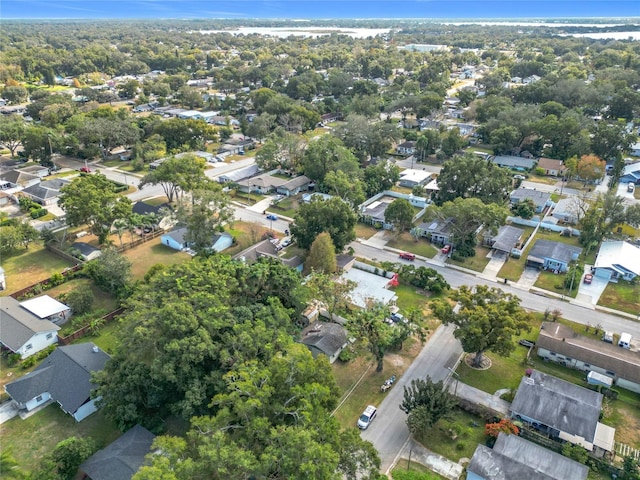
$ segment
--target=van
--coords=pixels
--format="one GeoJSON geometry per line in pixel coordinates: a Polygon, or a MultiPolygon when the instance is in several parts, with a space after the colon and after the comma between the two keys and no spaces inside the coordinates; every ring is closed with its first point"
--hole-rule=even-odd
{"type": "Polygon", "coordinates": [[[626,349],[630,349],[631,340],[632,338],[631,334],[622,332],[624,333],[621,333],[620,338],[618,342],[618,346],[626,349]]]}
{"type": "Polygon", "coordinates": [[[634,192],[635,188],[635,184],[633,182],[629,182],[628,184],[627,191],[630,192],[634,192]]]}

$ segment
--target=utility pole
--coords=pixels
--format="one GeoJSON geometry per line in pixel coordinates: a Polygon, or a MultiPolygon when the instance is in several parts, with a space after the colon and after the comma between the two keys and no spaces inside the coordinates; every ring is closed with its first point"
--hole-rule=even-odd
{"type": "Polygon", "coordinates": [[[459,380],[459,374],[456,372],[450,367],[446,367],[456,379],[456,382],[454,388],[454,396],[458,397],[457,396],[457,391],[459,380]]]}

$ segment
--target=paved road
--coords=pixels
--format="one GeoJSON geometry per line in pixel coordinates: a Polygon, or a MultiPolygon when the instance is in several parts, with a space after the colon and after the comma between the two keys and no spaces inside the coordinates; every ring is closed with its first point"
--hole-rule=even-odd
{"type": "Polygon", "coordinates": [[[378,414],[376,419],[367,430],[362,433],[362,438],[373,443],[381,459],[381,471],[386,472],[393,464],[409,437],[409,433],[406,423],[406,414],[398,408],[403,396],[403,386],[409,385],[412,379],[431,377],[435,381],[444,380],[451,374],[447,367],[453,368],[462,353],[462,349],[458,340],[453,337],[454,326],[440,326],[402,377],[401,376],[382,402],[378,407],[378,414]]]}
{"type": "MultiPolygon", "coordinates": [[[[640,323],[614,315],[573,304],[553,298],[549,298],[508,285],[500,283],[494,284],[505,291],[516,295],[522,300],[521,304],[524,308],[534,311],[543,312],[548,308],[552,309],[559,308],[563,313],[563,317],[574,322],[586,325],[595,325],[599,324],[605,329],[610,331],[631,333],[634,338],[640,338],[640,323]]],[[[462,285],[470,285],[487,284],[487,280],[465,272],[433,264],[416,261],[416,265],[425,265],[434,269],[444,276],[452,287],[457,288],[462,285]]],[[[399,262],[397,253],[378,249],[354,241],[350,246],[354,248],[355,254],[362,257],[382,261],[399,262]]]]}

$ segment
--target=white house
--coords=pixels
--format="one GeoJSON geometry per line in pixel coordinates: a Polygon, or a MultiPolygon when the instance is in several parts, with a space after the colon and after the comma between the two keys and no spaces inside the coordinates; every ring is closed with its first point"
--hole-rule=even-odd
{"type": "Polygon", "coordinates": [[[21,306],[42,320],[46,319],[56,324],[63,324],[68,320],[71,315],[71,309],[66,305],[56,300],[48,295],[43,295],[25,301],[20,303],[21,306]]]}
{"type": "Polygon", "coordinates": [[[589,206],[589,204],[576,197],[569,197],[558,200],[553,210],[552,216],[563,222],[573,224],[577,224],[589,206]]]}
{"type": "Polygon", "coordinates": [[[5,290],[6,288],[5,270],[1,267],[0,268],[0,290],[5,290]]]}
{"type": "Polygon", "coordinates": [[[640,275],[640,248],[624,241],[604,241],[599,250],[594,267],[596,276],[608,280],[616,281],[619,279],[630,281],[640,275]]]}
{"type": "Polygon", "coordinates": [[[415,148],[416,142],[414,141],[405,141],[397,146],[396,148],[396,152],[400,155],[407,156],[413,155],[415,152],[415,148]]]}
{"type": "Polygon", "coordinates": [[[640,142],[639,142],[632,144],[630,147],[630,155],[638,157],[640,157],[640,142]]]}
{"type": "Polygon", "coordinates": [[[407,169],[400,172],[399,185],[401,186],[411,188],[418,185],[423,185],[432,179],[432,173],[423,170],[411,169],[407,169]]]}
{"type": "Polygon", "coordinates": [[[26,309],[22,307],[18,301],[9,296],[0,298],[0,343],[15,354],[19,354],[22,359],[26,358],[40,351],[57,342],[57,331],[61,328],[47,319],[42,320],[26,309]]]}
{"type": "Polygon", "coordinates": [[[110,356],[91,342],[58,347],[33,371],[5,386],[5,390],[18,405],[19,409],[30,411],[39,406],[51,401],[57,402],[65,413],[70,414],[78,422],[97,411],[96,401],[100,398],[91,399],[91,392],[98,386],[91,382],[91,374],[103,369],[110,356]]]}

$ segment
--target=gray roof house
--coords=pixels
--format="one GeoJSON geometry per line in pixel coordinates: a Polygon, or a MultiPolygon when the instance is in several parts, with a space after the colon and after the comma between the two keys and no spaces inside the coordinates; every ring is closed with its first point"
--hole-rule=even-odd
{"type": "Polygon", "coordinates": [[[512,251],[521,240],[524,230],[513,226],[504,225],[499,228],[497,234],[494,236],[485,237],[485,243],[493,249],[500,252],[504,252],[508,255],[510,255],[512,251]]]}
{"type": "Polygon", "coordinates": [[[630,281],[640,275],[640,248],[625,241],[604,241],[599,250],[594,267],[596,276],[605,279],[615,281],[622,279],[630,281]]]}
{"type": "Polygon", "coordinates": [[[503,480],[507,479],[530,480],[586,480],[589,471],[588,467],[558,453],[552,451],[516,435],[510,435],[500,432],[493,448],[482,445],[478,445],[467,468],[467,480],[503,480]]]}
{"type": "Polygon", "coordinates": [[[510,202],[515,205],[516,204],[527,199],[531,199],[535,206],[535,213],[541,213],[545,207],[551,205],[551,193],[539,191],[534,189],[520,188],[511,192],[510,197],[510,202]]]}
{"type": "Polygon", "coordinates": [[[596,392],[532,369],[530,376],[523,376],[511,406],[511,417],[532,427],[551,437],[577,444],[597,454],[613,451],[615,430],[598,422],[602,406],[603,395],[596,392]]]}
{"type": "Polygon", "coordinates": [[[235,260],[252,263],[258,261],[262,258],[271,258],[279,261],[286,265],[299,271],[302,271],[304,264],[302,258],[297,255],[291,258],[287,258],[278,256],[278,251],[273,243],[272,243],[267,239],[253,245],[242,251],[232,257],[235,260]]]}
{"type": "Polygon", "coordinates": [[[573,224],[577,224],[581,218],[584,210],[588,209],[589,204],[573,196],[565,198],[559,200],[554,207],[552,216],[563,222],[573,224]]]}
{"type": "Polygon", "coordinates": [[[301,338],[300,342],[307,346],[315,358],[318,354],[323,354],[327,356],[330,363],[334,363],[342,351],[348,345],[348,338],[346,329],[342,326],[336,323],[332,323],[316,321],[304,329],[301,333],[301,338]]]}
{"type": "Polygon", "coordinates": [[[526,263],[527,266],[534,267],[546,270],[551,270],[555,272],[562,273],[567,271],[570,262],[577,260],[583,249],[564,243],[541,239],[536,241],[529,253],[526,263]]]}
{"type": "Polygon", "coordinates": [[[140,425],[136,425],[106,447],[94,454],[81,464],[79,468],[90,480],[130,480],[140,467],[145,464],[145,457],[151,450],[155,435],[140,425]]]}
{"type": "Polygon", "coordinates": [[[620,182],[624,184],[629,183],[640,184],[640,163],[637,163],[625,166],[620,179],[620,182]]]}
{"type": "Polygon", "coordinates": [[[76,250],[79,252],[81,260],[89,261],[95,259],[101,255],[101,250],[85,242],[75,242],[70,246],[71,250],[76,250]]]}
{"type": "Polygon", "coordinates": [[[36,202],[44,206],[56,203],[57,199],[60,194],[61,187],[71,183],[71,181],[60,178],[53,179],[44,181],[38,184],[32,185],[24,189],[22,192],[27,195],[36,202]]]}
{"type": "Polygon", "coordinates": [[[555,322],[543,322],[536,345],[538,355],[545,360],[556,362],[586,372],[593,371],[609,377],[614,381],[616,386],[640,393],[640,353],[619,347],[591,337],[580,335],[569,327],[555,322]]]}
{"type": "Polygon", "coordinates": [[[276,192],[283,195],[290,196],[295,195],[299,193],[304,190],[308,190],[312,182],[309,178],[304,175],[302,175],[293,178],[287,182],[281,185],[276,187],[276,192]]]}
{"type": "Polygon", "coordinates": [[[519,171],[524,171],[532,169],[536,164],[535,160],[532,159],[514,156],[496,156],[491,159],[492,163],[499,166],[513,169],[519,171]]]}
{"type": "Polygon", "coordinates": [[[11,186],[15,187],[17,186],[25,188],[40,183],[40,177],[20,170],[11,170],[7,172],[0,175],[0,184],[11,184],[11,186]]]}
{"type": "Polygon", "coordinates": [[[57,331],[61,328],[47,319],[41,319],[20,305],[18,301],[10,296],[0,297],[0,343],[12,352],[20,355],[22,359],[26,358],[40,351],[57,342],[57,331]]]}
{"type": "Polygon", "coordinates": [[[397,146],[396,148],[396,152],[400,155],[407,156],[413,155],[415,152],[416,141],[405,141],[397,146]]]}
{"type": "Polygon", "coordinates": [[[439,219],[435,219],[430,222],[422,223],[417,226],[418,234],[423,237],[429,237],[433,243],[441,244],[445,244],[451,241],[453,233],[453,218],[448,218],[443,220],[439,219]]]}
{"type": "Polygon", "coordinates": [[[364,222],[371,224],[375,224],[377,223],[382,224],[383,228],[391,230],[393,226],[385,222],[385,212],[389,205],[392,203],[393,199],[389,197],[384,197],[361,208],[361,214],[364,222]]]}
{"type": "Polygon", "coordinates": [[[91,399],[91,391],[97,387],[91,381],[91,373],[102,370],[111,357],[91,342],[58,347],[33,371],[5,386],[5,390],[18,405],[20,409],[31,410],[50,401],[57,402],[65,413],[72,415],[75,420],[79,422],[97,410],[96,399],[91,399]]]}
{"type": "Polygon", "coordinates": [[[218,177],[218,181],[221,183],[225,183],[232,182],[239,183],[257,175],[260,171],[258,165],[253,164],[248,166],[225,174],[218,177]]]}

